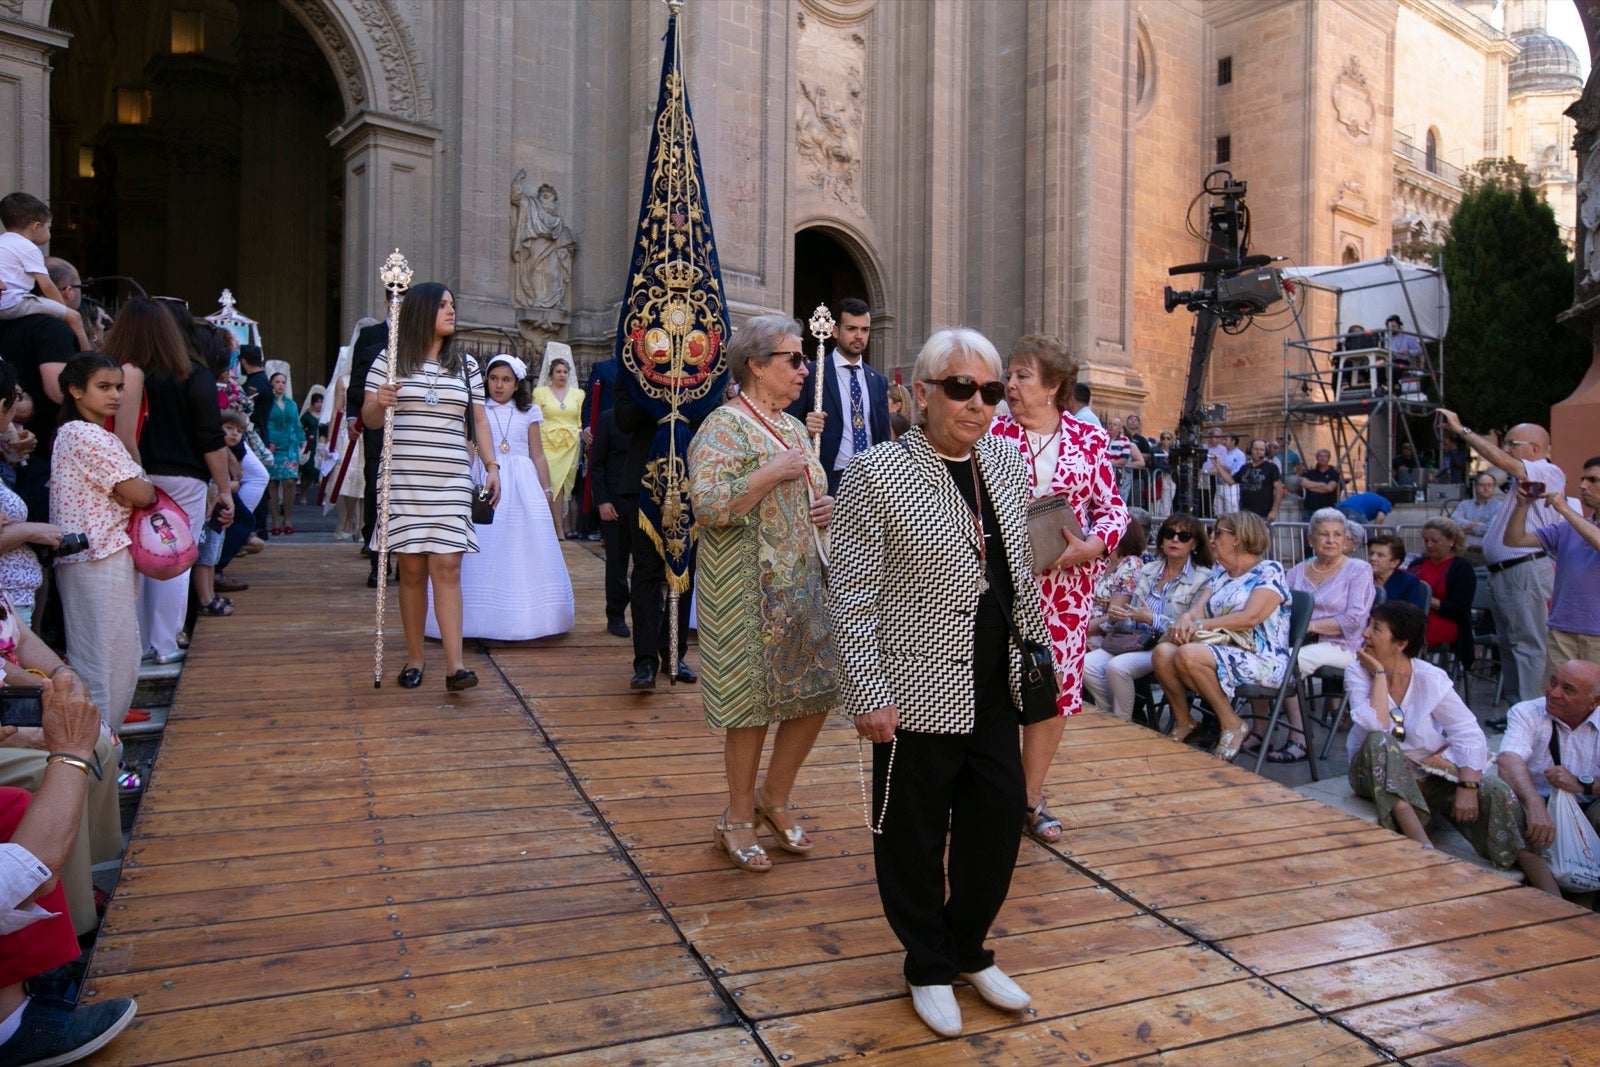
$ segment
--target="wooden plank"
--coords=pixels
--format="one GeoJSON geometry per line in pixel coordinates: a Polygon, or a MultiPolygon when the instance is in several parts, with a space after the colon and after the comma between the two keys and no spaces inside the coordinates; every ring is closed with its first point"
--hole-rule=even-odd
{"type": "Polygon", "coordinates": [[[726,1027],[711,1030],[585,1050],[580,1052],[516,1062],[521,1063],[537,1063],[544,1067],[684,1067],[749,1067],[766,1062],[748,1031],[737,1027],[726,1027]]]}
{"type": "Polygon", "coordinates": [[[1532,1028],[1516,1033],[1467,1044],[1414,1058],[1411,1062],[1417,1067],[1502,1067],[1509,1064],[1539,1064],[1554,1067],[1583,1067],[1594,1062],[1596,1048],[1600,1048],[1600,1013],[1594,1013],[1571,1020],[1532,1028]]]}
{"type": "Polygon", "coordinates": [[[1193,1067],[1197,1064],[1248,1064],[1252,1067],[1366,1067],[1391,1061],[1362,1038],[1324,1020],[1307,1019],[1284,1026],[1227,1037],[1205,1043],[1162,1050],[1153,1054],[1144,1053],[1118,1062],[1142,1065],[1167,1064],[1173,1067],[1193,1067]]]}

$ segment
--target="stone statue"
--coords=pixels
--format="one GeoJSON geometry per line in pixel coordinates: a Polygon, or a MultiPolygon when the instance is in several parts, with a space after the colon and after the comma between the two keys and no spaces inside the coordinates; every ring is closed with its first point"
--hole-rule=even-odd
{"type": "Polygon", "coordinates": [[[560,217],[557,191],[546,182],[530,193],[528,174],[524,167],[515,174],[510,188],[513,211],[513,293],[520,331],[542,355],[545,343],[558,335],[570,318],[572,274],[577,245],[576,237],[560,217]]]}
{"type": "Polygon", "coordinates": [[[1581,288],[1588,290],[1600,282],[1600,141],[1590,147],[1583,168],[1583,175],[1578,184],[1579,255],[1582,272],[1578,282],[1581,288]]]}

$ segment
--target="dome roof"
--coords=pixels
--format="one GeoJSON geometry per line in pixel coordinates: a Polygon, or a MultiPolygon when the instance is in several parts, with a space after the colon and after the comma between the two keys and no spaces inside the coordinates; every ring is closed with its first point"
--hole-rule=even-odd
{"type": "Polygon", "coordinates": [[[1583,81],[1579,60],[1573,49],[1564,41],[1541,32],[1530,32],[1516,35],[1513,39],[1520,49],[1519,54],[1509,65],[1508,89],[1511,94],[1528,91],[1569,89],[1574,92],[1582,91],[1583,81]]]}

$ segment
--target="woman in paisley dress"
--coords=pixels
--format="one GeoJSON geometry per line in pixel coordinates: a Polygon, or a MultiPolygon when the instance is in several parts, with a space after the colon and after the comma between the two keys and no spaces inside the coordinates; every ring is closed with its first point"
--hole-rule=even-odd
{"type": "Polygon", "coordinates": [[[812,426],[820,431],[822,414],[813,412],[805,425],[783,410],[799,396],[807,377],[798,323],[783,315],[764,315],[747,321],[732,340],[726,357],[740,394],[706,418],[688,451],[689,492],[699,530],[697,587],[702,689],[707,725],[724,731],[729,806],[715,828],[714,843],[745,871],[766,872],[773,864],[757,838],[757,819],[766,824],[783,850],[804,854],[815,848],[790,806],[790,791],[829,710],[839,706],[835,650],[825,612],[818,532],[831,522],[834,498],[826,495],[826,474],[807,445],[812,426]],[[763,787],[755,787],[767,728],[779,724],[763,787]]]}
{"type": "Polygon", "coordinates": [[[1011,413],[995,418],[990,433],[1016,444],[1029,470],[1029,488],[1033,500],[1058,493],[1066,496],[1086,539],[1075,539],[1038,581],[1042,608],[1050,633],[1054,662],[1060,681],[1057,717],[1029,725],[1023,731],[1022,756],[1027,792],[1027,809],[1023,816],[1025,832],[1045,844],[1060,839],[1061,824],[1047,809],[1043,784],[1061,740],[1065,716],[1081,711],[1083,671],[1095,581],[1128,525],[1129,511],[1116,489],[1115,471],[1107,455],[1108,437],[1102,429],[1074,419],[1066,413],[1078,375],[1078,363],[1055,338],[1028,334],[1014,343],[1009,360],[1006,398],[1011,413]]]}
{"type": "Polygon", "coordinates": [[[580,451],[581,418],[585,396],[584,390],[571,384],[575,373],[569,349],[552,341],[549,346],[540,382],[533,394],[534,403],[540,408],[542,416],[540,427],[542,445],[549,468],[553,493],[550,508],[558,537],[565,537],[567,501],[574,486],[580,451]]]}
{"type": "Polygon", "coordinates": [[[1262,558],[1270,546],[1270,532],[1265,520],[1250,511],[1219,515],[1212,530],[1212,547],[1221,570],[1212,581],[1205,599],[1179,619],[1154,651],[1153,670],[1171,704],[1174,718],[1174,739],[1183,740],[1196,726],[1189,714],[1188,692],[1197,691],[1217,716],[1223,731],[1212,753],[1231,763],[1250,734],[1250,727],[1232,711],[1232,695],[1240,684],[1277,686],[1288,668],[1291,597],[1284,568],[1277,561],[1262,558]],[[1211,634],[1227,636],[1229,643],[1212,643],[1211,634]]]}

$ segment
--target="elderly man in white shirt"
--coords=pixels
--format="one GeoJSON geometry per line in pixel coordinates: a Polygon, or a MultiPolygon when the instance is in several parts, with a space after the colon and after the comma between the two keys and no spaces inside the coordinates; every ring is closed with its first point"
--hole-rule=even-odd
{"type": "Polygon", "coordinates": [[[1526,839],[1529,846],[1547,850],[1553,842],[1554,828],[1545,804],[1555,788],[1575,794],[1591,823],[1600,831],[1600,803],[1593,802],[1598,794],[1595,778],[1600,777],[1600,664],[1573,659],[1556,668],[1542,698],[1513,705],[1509,711],[1507,729],[1497,761],[1500,777],[1509,785],[1525,809],[1527,824],[1526,839]]]}

